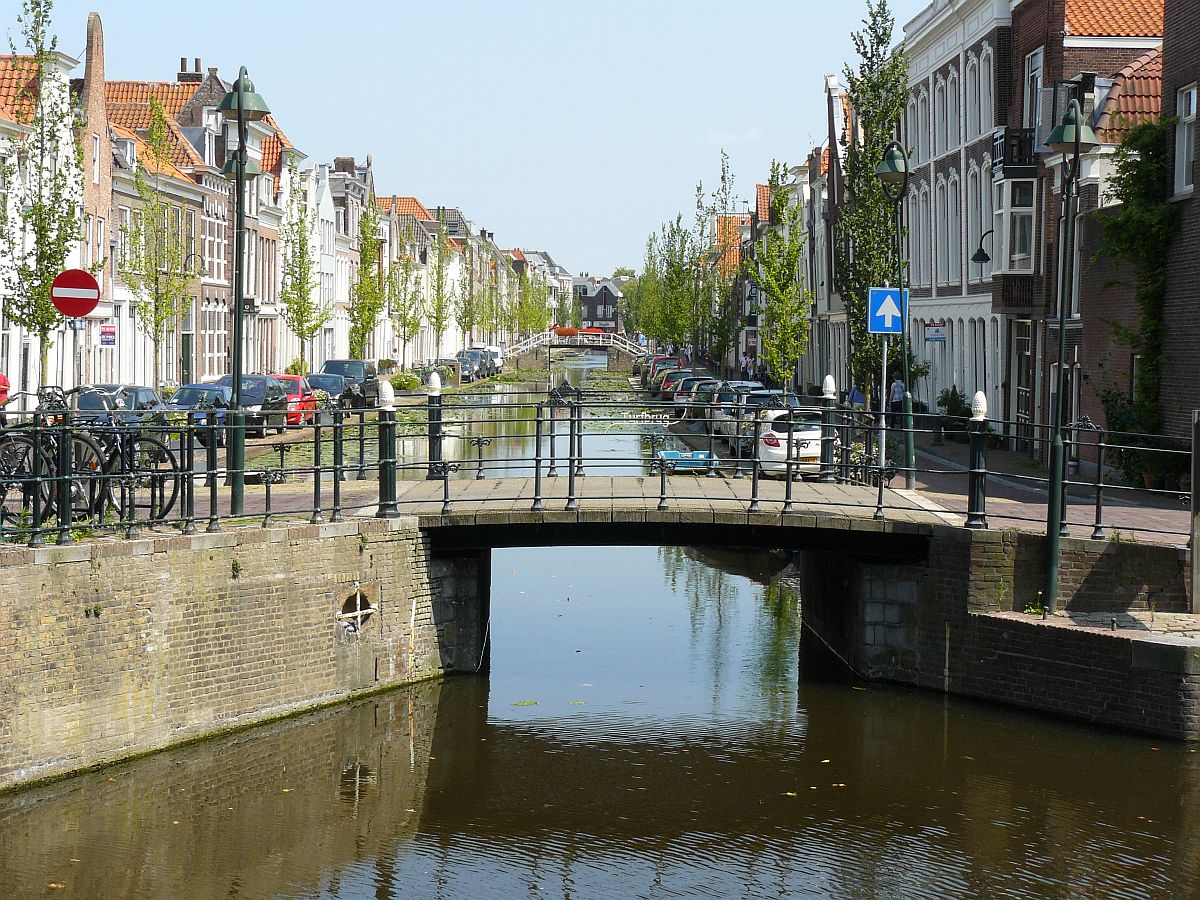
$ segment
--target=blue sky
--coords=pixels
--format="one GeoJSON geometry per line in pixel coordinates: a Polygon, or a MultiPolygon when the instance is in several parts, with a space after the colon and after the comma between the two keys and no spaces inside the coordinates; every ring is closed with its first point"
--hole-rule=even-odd
{"type": "MultiPolygon", "coordinates": [[[[373,154],[378,192],[416,195],[427,205],[458,205],[478,226],[495,232],[501,246],[547,249],[570,270],[606,273],[619,264],[640,267],[646,235],[679,210],[690,216],[696,180],[715,187],[722,146],[730,153],[737,194],[752,199],[754,182],[766,180],[771,160],[799,161],[823,131],[823,75],[840,71],[853,52],[850,37],[865,12],[866,0],[715,3],[708,0],[441,2],[359,0],[352,4],[268,0],[211,7],[135,0],[56,0],[53,17],[63,51],[83,55],[87,12],[97,10],[104,20],[109,78],[173,80],[181,55],[215,67],[230,81],[242,63],[295,145],[316,160],[373,154]]],[[[892,0],[898,32],[927,0],[892,0]]],[[[15,29],[15,2],[0,17],[6,31],[15,29]]]]}

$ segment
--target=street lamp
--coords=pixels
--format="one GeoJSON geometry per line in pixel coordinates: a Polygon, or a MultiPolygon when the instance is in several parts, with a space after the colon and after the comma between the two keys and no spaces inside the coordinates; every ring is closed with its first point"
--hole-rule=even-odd
{"type": "MultiPolygon", "coordinates": [[[[885,148],[882,159],[874,171],[882,184],[885,195],[895,205],[896,253],[900,302],[904,309],[903,324],[903,346],[902,350],[904,387],[902,424],[905,436],[905,485],[908,490],[915,489],[915,442],[913,432],[908,310],[904,298],[904,262],[902,240],[902,204],[907,188],[909,173],[906,148],[897,141],[893,141],[885,148]]],[[[884,409],[884,395],[888,388],[885,383],[881,383],[881,409],[884,409]]]]}
{"type": "Polygon", "coordinates": [[[269,113],[269,109],[250,81],[246,67],[242,65],[238,78],[217,107],[226,119],[236,120],[238,137],[237,149],[224,166],[221,174],[235,183],[236,224],[235,255],[233,274],[234,302],[231,369],[232,373],[231,409],[228,416],[232,429],[227,461],[231,491],[231,516],[243,513],[244,490],[245,435],[241,393],[245,239],[245,179],[261,174],[258,164],[247,157],[247,122],[263,120],[269,113]]]}
{"type": "Polygon", "coordinates": [[[994,234],[994,228],[988,230],[981,235],[979,246],[971,258],[972,263],[979,266],[984,266],[991,262],[991,258],[984,248],[984,241],[990,236],[994,234]]]}
{"type": "Polygon", "coordinates": [[[1064,223],[1062,265],[1058,303],[1058,353],[1055,391],[1052,408],[1053,437],[1050,458],[1050,483],[1047,507],[1047,566],[1045,592],[1047,613],[1055,613],[1058,596],[1059,554],[1063,508],[1064,462],[1064,378],[1068,303],[1073,289],[1074,225],[1077,187],[1080,174],[1081,156],[1100,145],[1083,115],[1079,101],[1072,99],[1062,120],[1050,133],[1047,142],[1052,151],[1063,156],[1064,223]]]}

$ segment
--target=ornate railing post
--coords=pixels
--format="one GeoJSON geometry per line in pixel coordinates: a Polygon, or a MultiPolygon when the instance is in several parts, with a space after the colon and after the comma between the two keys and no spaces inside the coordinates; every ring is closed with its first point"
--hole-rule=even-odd
{"type": "Polygon", "coordinates": [[[190,535],[196,533],[195,519],[195,441],[197,437],[196,424],[196,413],[190,409],[185,415],[184,440],[184,454],[181,463],[184,478],[182,483],[184,506],[184,518],[181,528],[181,534],[190,535]]]}
{"type": "Polygon", "coordinates": [[[469,444],[477,448],[477,473],[474,480],[482,480],[484,477],[484,447],[489,445],[493,442],[492,438],[481,436],[474,436],[467,439],[469,444]]]}
{"type": "MultiPolygon", "coordinates": [[[[341,483],[344,479],[344,411],[339,407],[333,411],[333,496],[330,522],[343,522],[341,494],[341,483]]],[[[321,427],[320,415],[314,417],[317,429],[321,427]]]]}
{"type": "Polygon", "coordinates": [[[719,466],[716,452],[715,429],[715,417],[714,412],[718,398],[718,394],[715,390],[706,411],[706,429],[708,433],[708,444],[709,464],[706,477],[713,478],[719,477],[719,466]]]}
{"type": "Polygon", "coordinates": [[[397,429],[394,405],[394,393],[389,381],[380,381],[379,408],[377,421],[379,453],[379,471],[378,475],[379,503],[375,518],[398,518],[400,514],[397,504],[397,475],[396,442],[397,429]]]}
{"type": "MultiPolygon", "coordinates": [[[[760,511],[760,500],[759,496],[761,473],[761,468],[758,456],[758,444],[761,438],[761,427],[763,423],[763,417],[756,412],[753,422],[753,441],[749,452],[750,459],[752,483],[751,488],[751,503],[748,511],[753,513],[760,511]]],[[[739,433],[739,464],[741,456],[740,446],[741,442],[739,433]]]]}
{"type": "Polygon", "coordinates": [[[986,517],[987,447],[988,428],[986,395],[981,391],[977,391],[973,398],[971,409],[972,415],[969,426],[969,468],[968,509],[965,527],[973,529],[984,529],[988,527],[986,517]]]}
{"type": "Polygon", "coordinates": [[[313,509],[309,520],[310,524],[319,524],[325,521],[322,511],[322,459],[323,453],[322,430],[318,421],[313,427],[313,465],[312,469],[313,479],[313,509]]]}
{"type": "Polygon", "coordinates": [[[427,479],[433,480],[439,477],[436,473],[436,467],[442,460],[442,414],[441,379],[439,373],[435,371],[429,375],[428,382],[427,412],[428,418],[428,460],[429,466],[427,479]]]}
{"type": "Polygon", "coordinates": [[[541,495],[543,419],[543,403],[538,403],[535,407],[534,463],[534,498],[530,509],[537,511],[543,509],[543,504],[541,495]]]}
{"type": "Polygon", "coordinates": [[[227,433],[228,425],[228,419],[225,425],[218,428],[215,415],[210,415],[207,420],[206,458],[207,478],[207,483],[209,494],[209,510],[208,523],[206,529],[206,533],[215,533],[220,531],[220,525],[218,503],[218,486],[216,473],[218,466],[218,434],[227,433]]]}
{"type": "Polygon", "coordinates": [[[836,385],[832,375],[826,375],[823,381],[822,390],[822,414],[820,467],[818,479],[820,483],[833,483],[836,479],[835,451],[837,443],[837,433],[834,423],[836,400],[836,385]]]}
{"type": "Polygon", "coordinates": [[[657,472],[660,476],[660,498],[657,507],[658,511],[664,511],[668,509],[667,494],[667,487],[668,475],[673,473],[676,464],[674,460],[664,459],[656,454],[651,463],[651,473],[657,472]]]}
{"type": "Polygon", "coordinates": [[[457,463],[453,463],[442,460],[430,464],[430,471],[433,477],[442,479],[443,484],[443,500],[441,514],[446,515],[450,513],[452,509],[450,494],[450,475],[458,471],[461,466],[457,463]]]}

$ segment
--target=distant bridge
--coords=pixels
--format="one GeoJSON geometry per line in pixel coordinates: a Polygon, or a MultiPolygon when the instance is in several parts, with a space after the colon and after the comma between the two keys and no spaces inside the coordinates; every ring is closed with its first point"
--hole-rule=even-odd
{"type": "Polygon", "coordinates": [[[578,331],[572,335],[558,334],[551,329],[546,331],[536,333],[512,345],[508,350],[509,355],[519,356],[541,347],[560,348],[613,348],[631,355],[636,355],[643,349],[640,345],[621,334],[604,332],[586,332],[578,331]]]}

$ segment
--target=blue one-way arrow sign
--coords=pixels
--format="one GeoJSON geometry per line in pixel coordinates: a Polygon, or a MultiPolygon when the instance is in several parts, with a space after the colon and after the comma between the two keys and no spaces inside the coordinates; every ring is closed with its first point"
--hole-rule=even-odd
{"type": "Polygon", "coordinates": [[[900,335],[904,333],[909,295],[907,288],[903,293],[903,300],[900,299],[900,292],[894,288],[882,287],[873,287],[869,289],[868,304],[868,332],[875,334],[893,334],[900,335]]]}

